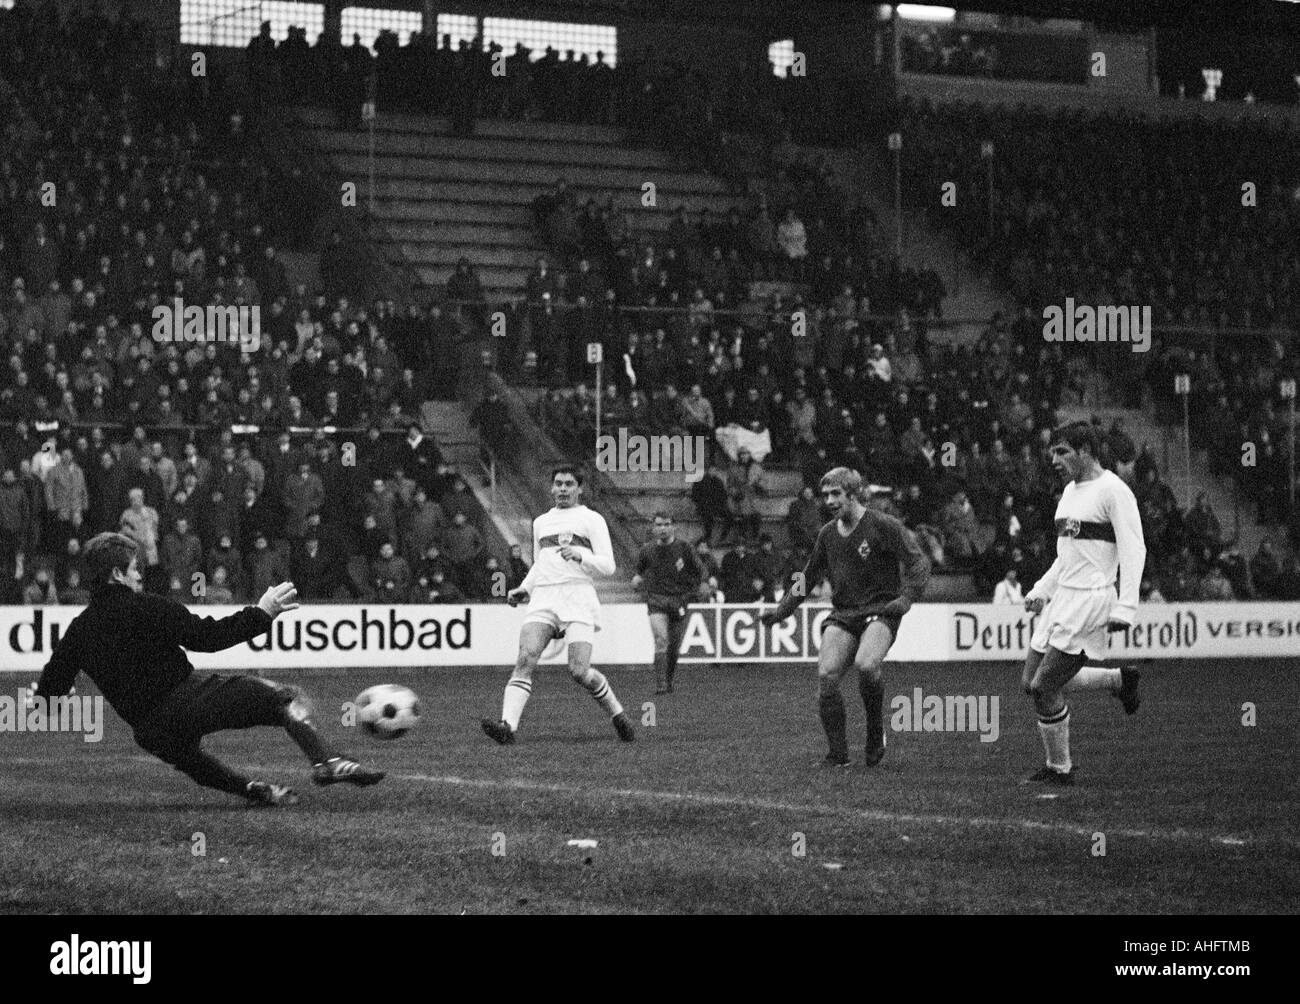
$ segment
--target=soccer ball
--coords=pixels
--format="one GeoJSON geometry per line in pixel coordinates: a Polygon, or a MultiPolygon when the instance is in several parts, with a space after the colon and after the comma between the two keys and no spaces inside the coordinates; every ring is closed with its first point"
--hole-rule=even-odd
{"type": "Polygon", "coordinates": [[[370,687],[357,696],[355,703],[361,728],[369,735],[386,740],[399,738],[415,727],[420,722],[420,706],[418,696],[408,688],[390,683],[370,687]]]}

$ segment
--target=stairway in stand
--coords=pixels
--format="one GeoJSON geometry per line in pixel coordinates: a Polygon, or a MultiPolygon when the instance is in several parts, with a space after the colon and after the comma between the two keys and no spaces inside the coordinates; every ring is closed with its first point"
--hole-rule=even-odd
{"type": "MultiPolygon", "coordinates": [[[[616,209],[632,211],[634,233],[666,229],[677,204],[684,204],[692,214],[704,208],[723,213],[740,202],[716,176],[685,168],[669,154],[633,143],[623,129],[558,123],[481,120],[470,138],[451,136],[449,120],[425,115],[382,114],[375,124],[376,241],[391,264],[411,267],[424,289],[442,286],[462,256],[477,267],[489,303],[519,297],[537,257],[544,254],[531,220],[531,202],[564,175],[579,205],[594,197],[602,205],[612,196],[616,209]],[[642,206],[643,185],[654,183],[656,206],[642,206]]],[[[327,175],[335,182],[354,181],[361,202],[368,198],[369,140],[367,130],[337,130],[328,110],[297,109],[298,120],[317,151],[328,161],[327,175]]]]}

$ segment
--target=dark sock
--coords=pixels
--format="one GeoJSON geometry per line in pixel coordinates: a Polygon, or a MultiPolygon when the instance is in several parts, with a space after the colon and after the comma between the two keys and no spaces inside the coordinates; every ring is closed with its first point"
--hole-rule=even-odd
{"type": "Polygon", "coordinates": [[[843,759],[847,757],[846,714],[843,699],[839,692],[820,695],[819,708],[821,720],[828,739],[829,751],[832,756],[843,759]]]}
{"type": "Polygon", "coordinates": [[[325,744],[320,735],[314,719],[308,718],[299,720],[290,718],[284,726],[288,734],[309,759],[312,764],[320,763],[330,758],[333,754],[325,744]]]}
{"type": "Polygon", "coordinates": [[[859,682],[867,720],[868,747],[875,749],[882,745],[883,739],[883,682],[874,682],[864,675],[860,675],[859,682]]]}
{"type": "Polygon", "coordinates": [[[666,678],[668,686],[671,687],[673,683],[677,666],[678,654],[670,650],[666,655],[666,678]]]}
{"type": "Polygon", "coordinates": [[[656,652],[654,656],[654,671],[657,688],[662,689],[666,686],[668,680],[667,669],[667,656],[666,652],[656,652]]]}

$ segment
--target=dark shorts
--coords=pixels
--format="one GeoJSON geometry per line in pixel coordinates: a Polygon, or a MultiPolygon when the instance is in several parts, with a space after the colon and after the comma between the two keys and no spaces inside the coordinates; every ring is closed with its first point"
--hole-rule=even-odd
{"type": "Polygon", "coordinates": [[[828,625],[833,624],[850,633],[859,640],[869,624],[873,622],[880,622],[887,626],[891,634],[891,645],[897,638],[902,616],[885,616],[878,614],[868,614],[849,611],[833,611],[825,620],[822,627],[823,633],[828,625]]]}
{"type": "Polygon", "coordinates": [[[662,614],[668,617],[670,623],[683,619],[686,614],[686,606],[691,600],[684,597],[680,598],[658,594],[647,597],[648,614],[662,614]]]}
{"type": "Polygon", "coordinates": [[[296,689],[253,677],[194,674],[135,726],[135,741],[147,751],[157,755],[194,746],[206,735],[217,731],[283,724],[284,709],[297,695],[296,689]]]}

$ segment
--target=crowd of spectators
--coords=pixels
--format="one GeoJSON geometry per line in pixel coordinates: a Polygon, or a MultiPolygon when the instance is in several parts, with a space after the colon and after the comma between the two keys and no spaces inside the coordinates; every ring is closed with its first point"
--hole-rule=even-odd
{"type": "Polygon", "coordinates": [[[1153,120],[1144,116],[1017,109],[1014,115],[973,105],[941,106],[903,100],[898,127],[906,134],[905,187],[919,198],[951,180],[964,195],[955,208],[916,205],[978,257],[1021,307],[1016,336],[1030,343],[1041,338],[1042,307],[1069,299],[1088,304],[1149,305],[1155,330],[1151,352],[1136,354],[1121,345],[1095,345],[1090,356],[1130,408],[1149,404],[1163,423],[1182,423],[1183,403],[1175,394],[1175,374],[1191,375],[1190,414],[1193,445],[1207,451],[1213,474],[1231,476],[1255,507],[1257,522],[1274,527],[1292,519],[1286,495],[1287,414],[1280,387],[1300,373],[1291,333],[1300,322],[1300,193],[1291,165],[1300,149],[1300,136],[1268,122],[1188,119],[1153,120]],[[993,144],[991,161],[980,156],[985,142],[993,144]]]}
{"type": "Polygon", "coordinates": [[[307,600],[347,595],[428,601],[500,598],[511,574],[485,544],[481,507],[420,426],[422,402],[455,381],[455,353],[433,351],[457,344],[464,324],[436,308],[398,311],[392,301],[359,302],[356,253],[335,235],[321,252],[319,289],[291,282],[275,241],[276,201],[265,165],[247,159],[243,115],[214,96],[192,101],[187,74],[171,75],[150,34],[134,21],[82,13],[60,21],[56,5],[0,11],[0,506],[0,602],[76,602],[84,597],[80,550],[93,533],[120,529],[139,542],[147,589],[195,601],[255,600],[267,581],[292,577],[307,600]],[[252,343],[158,341],[153,335],[156,306],[185,305],[257,308],[260,338],[252,343]]]}
{"type": "MultiPolygon", "coordinates": [[[[60,22],[19,9],[0,13],[0,44],[7,58],[0,167],[0,336],[8,361],[0,377],[0,413],[14,424],[0,443],[0,556],[15,575],[0,586],[34,601],[79,594],[79,545],[95,529],[124,527],[143,542],[151,589],[184,592],[197,572],[214,594],[238,596],[286,569],[308,582],[305,595],[492,597],[518,573],[487,553],[470,494],[413,421],[424,397],[456,387],[446,348],[482,328],[488,309],[473,264],[463,261],[447,286],[448,299],[475,305],[467,311],[361,303],[356,254],[336,233],[321,253],[322,292],[291,284],[275,247],[266,170],[233,157],[244,121],[228,108],[191,122],[189,106],[151,52],[139,63],[105,59],[105,46],[144,44],[123,22],[60,22]],[[254,356],[227,345],[158,344],[148,336],[152,308],[167,297],[263,308],[265,350],[254,356]],[[356,436],[245,435],[248,427],[353,428],[356,436]],[[60,196],[52,206],[40,199],[46,173],[60,196]],[[52,60],[61,45],[83,58],[52,60]]],[[[879,224],[822,160],[800,157],[786,137],[735,187],[743,194],[725,216],[679,207],[665,231],[643,231],[610,204],[580,203],[562,178],[533,208],[550,256],[539,261],[521,302],[505,306],[508,334],[497,355],[507,374],[547,385],[540,416],[562,437],[586,435],[596,402],[585,384],[587,343],[602,342],[610,376],[601,406],[607,424],[638,432],[705,435],[730,425],[767,438],[770,454],[721,456],[693,493],[710,546],[715,530],[742,550],[716,585],[729,598],[774,589],[759,509],[766,463],[798,469],[806,487],[790,504],[788,561],[798,561],[820,516],[811,490],[825,468],[841,463],[860,469],[942,565],[972,571],[981,585],[1033,581],[1053,556],[1048,526],[1056,488],[1042,449],[1064,393],[1080,389],[1079,355],[1042,342],[1037,308],[1056,297],[1105,302],[1148,299],[1163,322],[1284,323],[1294,312],[1294,202],[1273,197],[1256,228],[1207,203],[1210,172],[1233,166],[1232,134],[1210,136],[1212,155],[1184,163],[1185,138],[1155,130],[1164,157],[1146,157],[1144,124],[903,106],[911,186],[928,191],[939,174],[975,194],[984,165],[965,148],[991,136],[999,152],[992,238],[983,229],[990,208],[972,196],[949,219],[1021,304],[973,346],[930,346],[927,326],[942,313],[943,286],[934,272],[902,269],[883,248],[879,224]],[[1102,142],[1116,142],[1117,158],[1096,154],[1102,142]]],[[[739,102],[725,72],[695,97],[646,61],[619,65],[515,52],[515,77],[487,74],[491,51],[447,44],[311,47],[298,31],[285,43],[254,40],[247,69],[293,92],[341,58],[357,86],[376,68],[380,99],[452,114],[463,132],[477,114],[600,122],[669,87],[710,130],[687,141],[722,168],[729,128],[742,118],[784,122],[780,99],[739,102]],[[424,59],[438,63],[446,87],[412,87],[424,59]]],[[[1200,400],[1194,434],[1220,466],[1254,488],[1264,520],[1283,518],[1277,378],[1295,368],[1282,343],[1221,342],[1211,351],[1158,348],[1121,388],[1162,408],[1167,372],[1191,367],[1200,400]],[[1260,447],[1256,465],[1240,466],[1241,435],[1260,447]]],[[[1264,550],[1247,564],[1200,506],[1181,512],[1150,457],[1114,427],[1104,460],[1135,483],[1152,551],[1149,588],[1152,596],[1286,594],[1295,563],[1264,550]]],[[[476,411],[476,424],[498,433],[499,401],[476,411]]],[[[1257,171],[1261,190],[1283,195],[1281,174],[1257,171]]],[[[1261,155],[1271,137],[1245,132],[1249,154],[1261,155]]]]}
{"type": "MultiPolygon", "coordinates": [[[[1236,197],[1211,203],[1216,180],[1271,150],[1275,136],[1253,127],[1171,126],[1115,118],[901,104],[895,123],[907,136],[907,190],[937,192],[940,180],[956,180],[964,198],[942,215],[1021,306],[972,350],[929,351],[926,322],[941,315],[943,287],[935,273],[900,270],[883,249],[878,221],[842,188],[825,162],[782,155],[790,137],[768,149],[759,170],[736,175],[728,129],[758,129],[772,137],[787,131],[798,81],[780,81],[764,65],[703,75],[634,57],[617,66],[548,50],[538,61],[523,46],[508,56],[505,76],[491,75],[495,47],[415,36],[407,47],[383,38],[373,59],[357,42],[349,49],[357,80],[376,70],[381,101],[449,114],[465,132],[476,115],[556,121],[627,122],[726,177],[742,196],[724,218],[679,206],[667,230],[637,232],[637,216],[574,194],[563,178],[533,205],[535,224],[550,253],[529,276],[523,304],[507,305],[507,338],[498,357],[508,375],[550,387],[539,414],[562,437],[586,432],[594,411],[585,346],[601,341],[610,376],[601,405],[607,424],[641,432],[705,434],[730,423],[771,435],[771,461],[812,473],[830,461],[850,463],[895,490],[892,500],[947,564],[973,568],[990,589],[1012,563],[1031,573],[1052,559],[1043,519],[1054,489],[1040,449],[1063,391],[1080,391],[1084,374],[1041,341],[1041,305],[1073,296],[1081,302],[1151,303],[1157,324],[1258,327],[1290,316],[1296,206],[1276,169],[1245,173],[1270,193],[1265,227],[1256,226],[1236,197]],[[994,203],[985,202],[988,166],[978,154],[985,140],[993,143],[994,203]],[[752,298],[755,280],[783,284],[764,298],[752,298]]],[[[1196,442],[1252,491],[1264,523],[1284,519],[1281,409],[1268,400],[1293,359],[1275,342],[1262,354],[1249,344],[1218,353],[1167,347],[1108,371],[1127,404],[1168,406],[1173,370],[1196,372],[1196,442]],[[1260,446],[1256,465],[1236,465],[1244,440],[1260,446]]],[[[1180,570],[1199,582],[1231,558],[1214,550],[1225,542],[1182,533],[1191,513],[1151,502],[1150,529],[1159,540],[1151,584],[1177,596],[1180,570]]],[[[996,74],[996,53],[951,31],[904,47],[931,71],[996,74]]],[[[756,540],[751,496],[722,470],[704,479],[716,510],[705,521],[756,540]]],[[[483,302],[472,264],[464,262],[448,287],[454,298],[483,302]]],[[[1118,447],[1130,478],[1138,453],[1120,430],[1118,447]]],[[[1145,503],[1169,493],[1158,491],[1136,482],[1145,503]]],[[[1237,596],[1253,588],[1227,575],[1237,596]]]]}

